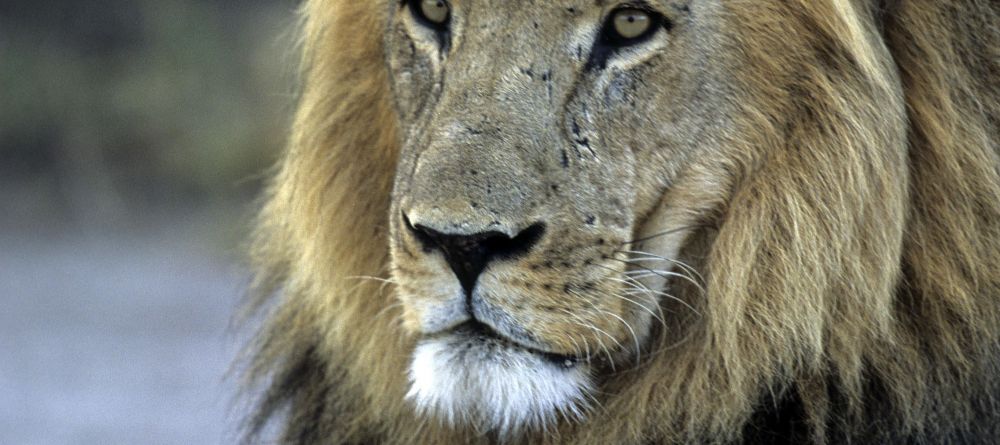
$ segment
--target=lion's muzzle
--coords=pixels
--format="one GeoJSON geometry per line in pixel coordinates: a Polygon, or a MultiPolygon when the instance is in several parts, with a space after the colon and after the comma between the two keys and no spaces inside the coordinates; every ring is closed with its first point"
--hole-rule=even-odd
{"type": "Polygon", "coordinates": [[[461,284],[471,307],[471,301],[475,284],[478,277],[490,262],[514,259],[528,252],[539,240],[545,232],[545,226],[542,222],[534,224],[512,237],[503,232],[495,230],[475,233],[465,233],[461,230],[448,232],[446,228],[436,228],[422,221],[415,223],[404,214],[405,225],[410,232],[424,247],[425,251],[440,250],[454,274],[461,284]]]}

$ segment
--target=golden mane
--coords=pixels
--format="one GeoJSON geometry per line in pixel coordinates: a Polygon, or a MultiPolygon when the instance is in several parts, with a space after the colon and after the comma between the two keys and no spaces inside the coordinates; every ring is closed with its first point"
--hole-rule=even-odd
{"type": "MultiPolygon", "coordinates": [[[[836,443],[856,433],[890,442],[908,437],[930,442],[997,435],[996,419],[974,419],[976,413],[999,411],[1000,305],[1000,6],[985,0],[946,2],[927,0],[852,2],[796,0],[763,16],[746,17],[747,26],[780,26],[794,42],[775,42],[776,47],[810,48],[810,52],[788,52],[757,46],[743,48],[758,70],[747,74],[746,89],[770,110],[799,118],[764,115],[746,126],[754,142],[774,149],[746,151],[781,158],[749,157],[733,161],[734,176],[729,196],[711,196],[714,230],[700,235],[710,252],[701,265],[709,292],[699,308],[705,316],[683,327],[687,341],[636,369],[616,375],[605,391],[613,394],[592,420],[600,429],[571,426],[559,431],[579,444],[640,443],[648,439],[724,443],[754,434],[754,411],[791,393],[805,414],[811,440],[836,443]],[[794,91],[767,90],[768,66],[798,57],[814,59],[815,70],[799,74],[794,91]],[[887,103],[858,103],[856,91],[866,88],[883,90],[887,103]],[[898,140],[903,156],[865,149],[898,140]],[[902,135],[869,123],[878,120],[898,122],[902,135]],[[810,147],[842,146],[835,156],[810,147]],[[900,174],[884,166],[895,163],[909,167],[900,174]]],[[[391,286],[374,279],[387,277],[387,219],[398,148],[396,124],[381,46],[383,2],[307,0],[304,6],[304,84],[288,151],[266,196],[252,253],[258,272],[258,295],[251,307],[271,310],[255,341],[247,386],[264,390],[247,439],[252,441],[270,419],[281,418],[284,441],[292,443],[475,443],[489,440],[417,420],[405,400],[409,339],[400,331],[391,286]]],[[[729,6],[739,15],[740,0],[729,6]]]]}

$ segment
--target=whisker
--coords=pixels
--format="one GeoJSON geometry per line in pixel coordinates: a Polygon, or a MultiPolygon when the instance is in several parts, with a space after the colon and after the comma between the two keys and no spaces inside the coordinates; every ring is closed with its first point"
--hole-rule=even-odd
{"type": "Polygon", "coordinates": [[[569,339],[574,345],[574,351],[573,355],[577,357],[579,357],[582,352],[582,351],[579,346],[580,346],[572,335],[570,335],[569,339]]]}
{"type": "MultiPolygon", "coordinates": [[[[612,312],[599,308],[593,302],[589,303],[592,308],[600,312],[613,317],[619,320],[630,332],[634,340],[635,344],[637,357],[641,357],[641,348],[640,341],[631,325],[620,316],[612,312]]],[[[584,296],[576,292],[571,290],[570,293],[582,299],[587,300],[584,296]]],[[[616,341],[620,348],[624,349],[622,345],[616,341]]]]}
{"type": "MultiPolygon", "coordinates": [[[[661,290],[660,291],[654,290],[639,282],[641,288],[633,288],[634,292],[625,291],[627,295],[635,295],[639,293],[643,293],[651,295],[659,295],[671,299],[680,303],[688,308],[693,312],[699,316],[701,316],[700,312],[683,300],[676,296],[661,290]]],[[[658,272],[670,275],[681,277],[690,280],[690,278],[686,276],[666,271],[651,271],[642,273],[648,273],[660,276],[658,272]]],[[[635,279],[633,276],[626,276],[626,278],[635,279]]],[[[695,285],[702,289],[696,282],[695,285]]]]}
{"type": "Polygon", "coordinates": [[[621,244],[622,246],[631,244],[635,244],[651,240],[656,238],[673,234],[681,232],[687,230],[710,227],[709,225],[703,224],[697,225],[685,226],[672,229],[651,235],[645,237],[624,242],[621,244]]]}
{"type": "MultiPolygon", "coordinates": [[[[679,261],[654,258],[633,258],[627,261],[634,263],[640,261],[666,261],[678,266],[676,273],[683,273],[683,276],[694,280],[698,280],[699,283],[704,283],[705,281],[703,276],[691,267],[679,261]]],[[[655,270],[667,272],[670,267],[662,269],[655,269],[655,270]]],[[[647,269],[653,269],[653,266],[647,266],[647,269]]],[[[641,267],[637,264],[634,265],[641,267]]]]}
{"type": "Polygon", "coordinates": [[[637,279],[641,278],[645,278],[653,276],[657,276],[662,278],[677,277],[689,282],[696,286],[703,295],[706,291],[701,284],[688,275],[668,270],[661,270],[645,268],[641,270],[630,272],[626,272],[626,276],[637,279]]]}
{"type": "Polygon", "coordinates": [[[637,366],[641,361],[641,355],[642,353],[640,341],[632,326],[620,316],[609,311],[602,310],[598,309],[598,310],[619,320],[629,331],[633,338],[635,344],[636,362],[637,366]]]}
{"type": "Polygon", "coordinates": [[[647,267],[645,267],[640,269],[642,270],[626,271],[624,275],[636,278],[643,278],[651,276],[674,276],[687,279],[694,279],[690,276],[682,273],[664,269],[654,269],[647,267]]]}
{"type": "Polygon", "coordinates": [[[585,337],[580,338],[583,340],[585,348],[586,348],[586,361],[589,363],[592,359],[592,355],[589,343],[585,337]]]}
{"type": "Polygon", "coordinates": [[[641,369],[651,365],[654,361],[652,359],[664,352],[675,349],[687,342],[695,336],[690,332],[679,340],[673,343],[664,346],[655,350],[648,352],[646,356],[650,358],[646,362],[639,365],[632,370],[641,370],[641,369]]]}
{"type": "MultiPolygon", "coordinates": [[[[677,302],[681,304],[689,309],[701,318],[702,314],[692,306],[688,303],[681,299],[671,294],[661,291],[657,291],[649,289],[645,289],[638,292],[648,293],[661,296],[677,302]]],[[[634,295],[633,293],[628,295],[634,295]]]]}
{"type": "MultiPolygon", "coordinates": [[[[624,347],[611,335],[590,323],[589,323],[582,319],[577,315],[565,309],[564,312],[581,321],[576,323],[581,327],[585,327],[608,337],[617,344],[620,349],[624,347]]],[[[606,354],[609,363],[614,371],[614,361],[610,350],[599,337],[595,337],[599,344],[602,350],[606,354]]]]}
{"type": "MultiPolygon", "coordinates": [[[[632,263],[637,263],[634,265],[639,266],[639,262],[668,262],[677,265],[680,271],[690,274],[688,276],[692,278],[697,278],[704,282],[703,278],[698,272],[688,265],[680,261],[659,257],[634,257],[634,256],[625,261],[632,263]]],[[[629,271],[630,274],[638,271],[629,271]]]]}
{"type": "MultiPolygon", "coordinates": [[[[577,320],[570,320],[575,324],[579,326],[588,327],[580,322],[586,321],[576,315],[572,313],[567,309],[563,308],[562,311],[577,320]]],[[[586,351],[586,355],[585,360],[590,363],[591,359],[591,353],[589,343],[585,337],[581,336],[581,340],[583,341],[584,347],[586,351]]],[[[578,345],[575,340],[571,336],[571,339],[578,348],[578,345]]]]}
{"type": "Polygon", "coordinates": [[[379,288],[379,294],[380,296],[384,295],[385,288],[390,285],[398,285],[398,282],[393,279],[371,276],[359,275],[361,276],[353,276],[345,277],[350,280],[371,281],[381,283],[381,285],[379,288]]]}
{"type": "Polygon", "coordinates": [[[660,260],[667,261],[679,266],[689,272],[695,275],[703,282],[705,282],[704,278],[695,268],[684,262],[676,259],[665,257],[648,252],[631,250],[622,250],[617,252],[629,254],[642,255],[648,258],[658,259],[660,260]]]}
{"type": "Polygon", "coordinates": [[[605,407],[600,402],[595,395],[588,391],[583,394],[585,398],[589,400],[590,403],[585,407],[588,414],[592,414],[595,410],[599,409],[602,411],[606,411],[605,407]]]}
{"type": "Polygon", "coordinates": [[[667,279],[671,276],[676,276],[684,279],[698,288],[703,294],[707,293],[704,287],[695,279],[686,275],[680,274],[673,272],[655,270],[629,261],[615,258],[611,258],[612,260],[619,261],[626,264],[631,265],[661,277],[667,279]]]}
{"type": "MultiPolygon", "coordinates": [[[[609,294],[616,297],[635,304],[648,312],[658,321],[665,330],[667,327],[665,316],[662,308],[659,303],[654,304],[659,315],[644,305],[617,293],[609,294]]],[[[624,275],[625,280],[612,276],[607,278],[611,280],[619,282],[638,290],[649,288],[639,281],[632,278],[627,275],[624,275]]],[[[618,274],[620,271],[614,269],[597,263],[596,266],[603,268],[618,274]]]]}
{"type": "MultiPolygon", "coordinates": [[[[624,300],[637,306],[643,309],[648,312],[656,319],[662,323],[665,323],[662,313],[658,315],[646,306],[640,303],[619,294],[615,293],[611,293],[611,295],[624,300]]],[[[634,283],[629,281],[623,280],[619,278],[614,277],[610,277],[607,279],[625,284],[629,286],[633,289],[640,290],[644,290],[644,289],[637,287],[635,283],[637,283],[640,285],[642,284],[637,282],[634,283]]]]}
{"type": "Polygon", "coordinates": [[[389,305],[385,307],[373,316],[372,320],[377,320],[386,314],[390,311],[396,308],[403,306],[403,302],[397,302],[389,305]]]}
{"type": "Polygon", "coordinates": [[[395,280],[387,278],[373,276],[361,275],[355,276],[349,276],[345,278],[349,279],[364,280],[369,280],[384,283],[390,283],[395,284],[396,282],[395,280]]]}

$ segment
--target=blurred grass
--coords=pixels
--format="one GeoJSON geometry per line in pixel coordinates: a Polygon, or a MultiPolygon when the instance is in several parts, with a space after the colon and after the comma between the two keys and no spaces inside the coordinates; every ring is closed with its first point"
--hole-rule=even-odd
{"type": "Polygon", "coordinates": [[[282,147],[292,98],[295,59],[291,34],[295,1],[106,0],[87,2],[60,1],[38,2],[15,0],[0,7],[0,146],[0,224],[29,226],[37,223],[99,226],[141,223],[167,214],[202,208],[239,209],[257,192],[262,175],[282,147]]]}

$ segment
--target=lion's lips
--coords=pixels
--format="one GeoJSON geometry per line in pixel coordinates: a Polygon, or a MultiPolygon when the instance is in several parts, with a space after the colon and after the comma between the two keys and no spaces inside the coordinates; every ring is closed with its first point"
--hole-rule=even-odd
{"type": "Polygon", "coordinates": [[[472,320],[464,323],[450,330],[447,334],[458,335],[472,339],[477,338],[486,343],[493,343],[506,347],[519,349],[541,357],[553,364],[567,368],[572,368],[584,360],[578,356],[549,352],[525,345],[501,334],[493,329],[489,326],[476,320],[472,320]]]}

